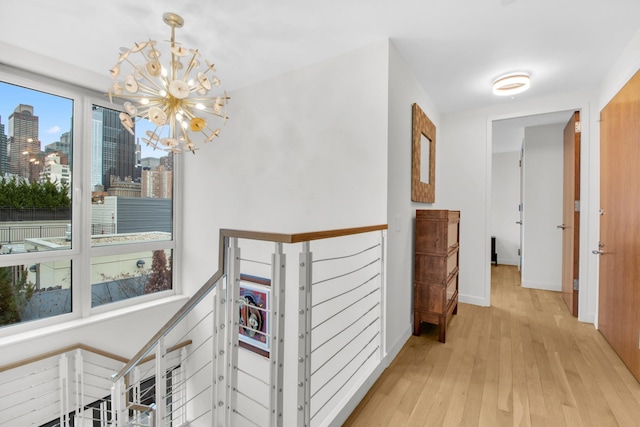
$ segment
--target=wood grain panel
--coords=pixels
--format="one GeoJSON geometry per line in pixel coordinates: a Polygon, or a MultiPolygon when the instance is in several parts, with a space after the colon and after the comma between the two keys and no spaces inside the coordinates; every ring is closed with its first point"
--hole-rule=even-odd
{"type": "Polygon", "coordinates": [[[564,228],[562,232],[562,288],[563,298],[572,315],[578,316],[578,290],[574,290],[573,281],[579,278],[579,252],[580,212],[575,210],[575,202],[580,200],[580,149],[581,133],[575,125],[580,123],[580,113],[576,111],[564,128],[563,167],[563,222],[564,228]]]}
{"type": "Polygon", "coordinates": [[[433,123],[418,105],[415,102],[412,106],[412,201],[428,203],[435,203],[435,198],[436,136],[436,128],[433,123]],[[422,157],[421,152],[422,146],[421,141],[423,134],[429,141],[429,165],[421,165],[421,159],[422,157]],[[421,176],[421,169],[429,167],[429,182],[422,182],[420,178],[421,176]]]}
{"type": "Polygon", "coordinates": [[[639,346],[640,324],[640,261],[640,170],[638,163],[640,156],[640,71],[631,78],[601,112],[600,128],[601,162],[601,180],[600,187],[602,216],[600,222],[600,239],[603,253],[600,257],[599,282],[599,327],[602,333],[636,377],[640,380],[640,352],[639,346]]]}

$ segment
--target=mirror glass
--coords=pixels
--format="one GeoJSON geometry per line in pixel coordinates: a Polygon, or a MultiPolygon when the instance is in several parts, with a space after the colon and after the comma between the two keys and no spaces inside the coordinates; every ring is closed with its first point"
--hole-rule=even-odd
{"type": "Polygon", "coordinates": [[[430,149],[431,141],[422,133],[420,144],[421,142],[420,151],[420,181],[429,185],[430,181],[430,149]]]}

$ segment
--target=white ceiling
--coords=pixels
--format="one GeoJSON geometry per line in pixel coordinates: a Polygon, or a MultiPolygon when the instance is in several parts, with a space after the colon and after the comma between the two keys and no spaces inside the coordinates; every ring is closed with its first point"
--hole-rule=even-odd
{"type": "MultiPolygon", "coordinates": [[[[640,28],[640,0],[368,0],[328,0],[313,2],[298,0],[214,0],[154,1],[21,0],[3,2],[0,14],[0,42],[54,58],[82,69],[83,73],[94,77],[93,88],[106,90],[108,70],[115,63],[120,47],[151,38],[159,41],[169,39],[169,27],[162,22],[162,13],[169,11],[179,13],[185,20],[185,26],[177,31],[176,39],[188,48],[198,48],[203,56],[216,64],[224,89],[233,90],[333,56],[337,54],[389,38],[413,70],[441,113],[445,113],[509,102],[509,98],[498,98],[491,94],[490,85],[494,78],[509,71],[522,70],[532,73],[532,88],[517,97],[527,99],[564,91],[595,89],[599,85],[609,67],[640,28]]],[[[20,65],[20,57],[3,55],[0,50],[0,62],[20,65]]]]}

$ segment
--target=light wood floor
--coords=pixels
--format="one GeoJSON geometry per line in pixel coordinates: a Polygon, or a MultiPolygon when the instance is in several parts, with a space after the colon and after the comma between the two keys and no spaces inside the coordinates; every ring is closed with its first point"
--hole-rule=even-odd
{"type": "Polygon", "coordinates": [[[640,426],[640,386],[599,332],[590,324],[580,323],[568,313],[559,293],[521,288],[516,267],[492,265],[492,295],[490,308],[461,304],[449,324],[446,344],[437,342],[437,328],[424,324],[421,337],[412,336],[395,359],[346,422],[345,426],[572,426],[640,426]]]}

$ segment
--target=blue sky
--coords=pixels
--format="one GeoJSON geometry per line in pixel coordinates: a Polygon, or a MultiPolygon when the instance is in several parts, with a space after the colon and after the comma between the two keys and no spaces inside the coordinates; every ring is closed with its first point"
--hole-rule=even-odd
{"type": "Polygon", "coordinates": [[[26,104],[34,107],[34,115],[39,116],[39,138],[42,142],[42,147],[55,141],[59,141],[62,134],[69,131],[73,109],[73,101],[69,99],[59,97],[44,93],[26,89],[20,87],[0,82],[0,122],[5,125],[5,134],[8,134],[8,118],[19,104],[26,104]]]}

